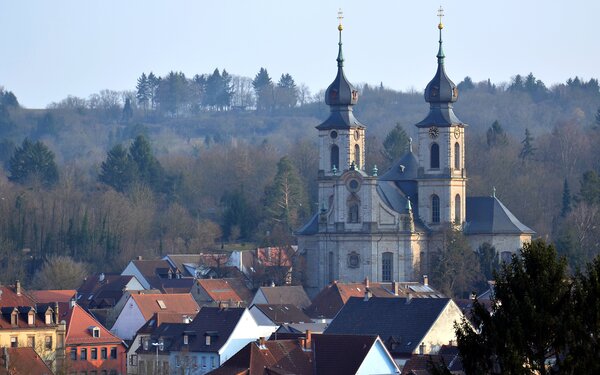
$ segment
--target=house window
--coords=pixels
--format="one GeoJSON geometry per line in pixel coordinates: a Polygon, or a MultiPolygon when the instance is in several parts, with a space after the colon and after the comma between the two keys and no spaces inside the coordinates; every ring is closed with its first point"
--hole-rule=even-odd
{"type": "Polygon", "coordinates": [[[184,334],[183,337],[183,343],[184,345],[188,345],[189,340],[188,339],[188,335],[184,334]]]}
{"type": "Polygon", "coordinates": [[[503,251],[502,253],[501,251],[500,258],[501,262],[507,263],[511,262],[512,257],[512,253],[508,251],[503,251]]]}
{"type": "Polygon", "coordinates": [[[46,325],[50,325],[52,322],[52,314],[49,312],[48,311],[45,315],[45,323],[46,325]]]}
{"type": "Polygon", "coordinates": [[[96,360],[98,357],[98,355],[97,348],[92,348],[91,351],[91,358],[92,360],[96,360]]]}
{"type": "Polygon", "coordinates": [[[35,323],[35,316],[33,312],[30,312],[28,315],[28,325],[34,325],[35,323]]]}
{"type": "Polygon", "coordinates": [[[176,355],[175,358],[176,367],[181,367],[181,359],[179,355],[176,355]]]}
{"type": "Polygon", "coordinates": [[[71,348],[70,351],[70,359],[73,360],[77,360],[77,349],[75,348],[71,348]]]}
{"type": "Polygon", "coordinates": [[[14,347],[18,347],[18,338],[14,336],[13,335],[10,339],[11,347],[16,348],[14,347]]]}
{"type": "Polygon", "coordinates": [[[92,327],[92,336],[96,338],[99,338],[100,336],[100,329],[97,327],[92,327]]]}
{"type": "Polygon", "coordinates": [[[331,152],[330,161],[331,161],[330,165],[332,170],[335,168],[340,169],[339,162],[339,149],[337,145],[332,145],[331,147],[330,154],[331,152]]]}
{"type": "Polygon", "coordinates": [[[35,336],[28,336],[27,339],[27,346],[30,347],[35,348],[35,336]]]}
{"type": "Polygon", "coordinates": [[[52,349],[52,336],[45,336],[45,349],[50,350],[52,349]]]}
{"type": "Polygon", "coordinates": [[[356,169],[360,170],[361,169],[361,165],[360,162],[361,162],[360,157],[360,147],[357,143],[354,148],[355,160],[356,169]]]}
{"type": "Polygon", "coordinates": [[[359,221],[359,208],[360,202],[356,201],[357,200],[353,200],[348,203],[348,217],[347,219],[348,223],[358,223],[359,221]]]}
{"type": "Polygon", "coordinates": [[[107,348],[103,347],[102,349],[101,347],[101,359],[107,359],[107,348]]]}
{"type": "Polygon", "coordinates": [[[129,365],[132,366],[137,366],[138,359],[137,354],[133,354],[129,356],[129,365]]]}
{"type": "Polygon", "coordinates": [[[430,154],[430,168],[433,169],[439,169],[440,167],[439,152],[439,146],[436,142],[431,145],[430,154]]]}
{"type": "Polygon", "coordinates": [[[438,196],[434,194],[434,195],[431,196],[431,208],[432,216],[431,221],[434,223],[439,223],[440,221],[440,201],[438,196]]]}
{"type": "Polygon", "coordinates": [[[81,348],[80,351],[80,359],[83,360],[87,360],[87,349],[85,348],[81,348]]]}
{"type": "Polygon", "coordinates": [[[454,168],[458,170],[460,169],[460,145],[457,141],[454,146],[454,168]]]}
{"type": "Polygon", "coordinates": [[[211,357],[211,366],[212,368],[216,368],[216,359],[215,357],[211,357]]]}
{"type": "Polygon", "coordinates": [[[116,347],[112,347],[110,353],[110,358],[113,359],[117,359],[117,349],[116,347]]]}
{"type": "Polygon", "coordinates": [[[159,306],[161,309],[165,309],[167,308],[166,305],[163,300],[157,300],[157,302],[159,306]]]}
{"type": "Polygon", "coordinates": [[[382,254],[382,281],[385,282],[390,282],[392,281],[393,269],[393,253],[389,252],[386,252],[382,254]]]}
{"type": "Polygon", "coordinates": [[[202,367],[205,368],[207,367],[207,363],[206,358],[207,357],[203,356],[201,358],[202,367]]]}
{"type": "Polygon", "coordinates": [[[459,194],[458,193],[455,197],[455,224],[457,224],[457,225],[461,223],[461,199],[459,194]]]}

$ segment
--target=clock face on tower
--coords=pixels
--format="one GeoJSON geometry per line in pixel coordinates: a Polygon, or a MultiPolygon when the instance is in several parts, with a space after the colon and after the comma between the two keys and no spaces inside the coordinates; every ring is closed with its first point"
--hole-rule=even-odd
{"type": "Polygon", "coordinates": [[[439,134],[439,129],[437,127],[433,126],[432,127],[428,129],[430,130],[428,132],[430,137],[433,139],[437,138],[439,134]]]}

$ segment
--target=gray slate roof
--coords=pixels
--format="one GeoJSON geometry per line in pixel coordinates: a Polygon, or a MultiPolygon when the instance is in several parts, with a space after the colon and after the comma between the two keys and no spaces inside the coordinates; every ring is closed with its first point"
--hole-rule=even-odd
{"type": "Polygon", "coordinates": [[[468,235],[477,234],[534,234],[534,231],[520,222],[496,197],[467,197],[466,202],[466,223],[464,232],[468,235]]]}
{"type": "Polygon", "coordinates": [[[272,287],[261,287],[260,290],[263,293],[269,304],[291,304],[303,309],[309,306],[311,302],[302,286],[276,286],[272,287]]]}
{"type": "Polygon", "coordinates": [[[421,341],[442,312],[450,302],[450,298],[412,298],[409,304],[406,298],[379,298],[373,297],[366,301],[362,298],[351,297],[333,320],[324,333],[333,334],[379,335],[391,354],[397,356],[408,356],[416,350],[421,341]],[[392,346],[394,340],[397,344],[392,346]]]}

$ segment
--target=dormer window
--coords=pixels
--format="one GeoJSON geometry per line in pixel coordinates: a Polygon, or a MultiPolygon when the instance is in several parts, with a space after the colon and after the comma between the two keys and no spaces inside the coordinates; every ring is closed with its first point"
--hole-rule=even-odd
{"type": "Polygon", "coordinates": [[[16,326],[18,323],[18,313],[15,309],[11,314],[11,325],[16,326]]]}
{"type": "Polygon", "coordinates": [[[45,314],[45,324],[48,325],[52,324],[52,314],[50,310],[47,310],[45,314]]]}
{"type": "Polygon", "coordinates": [[[29,314],[28,312],[28,325],[32,326],[33,325],[35,324],[35,314],[33,310],[30,310],[29,314]]]}
{"type": "Polygon", "coordinates": [[[91,330],[92,337],[97,338],[101,337],[100,336],[100,331],[99,327],[93,326],[94,327],[90,327],[90,332],[91,330]]]}
{"type": "Polygon", "coordinates": [[[206,346],[210,346],[211,344],[211,337],[210,335],[206,335],[205,338],[205,344],[206,346]]]}
{"type": "Polygon", "coordinates": [[[184,345],[188,345],[189,341],[189,338],[187,334],[184,334],[183,337],[183,343],[184,345]]]}

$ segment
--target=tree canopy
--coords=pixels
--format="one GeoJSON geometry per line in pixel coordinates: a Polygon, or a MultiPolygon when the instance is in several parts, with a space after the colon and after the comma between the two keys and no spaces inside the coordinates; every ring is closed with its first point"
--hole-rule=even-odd
{"type": "Polygon", "coordinates": [[[34,143],[25,138],[21,146],[16,148],[9,162],[10,180],[23,184],[37,180],[47,187],[54,185],[59,180],[58,169],[54,159],[54,154],[43,142],[39,141],[34,143]]]}

